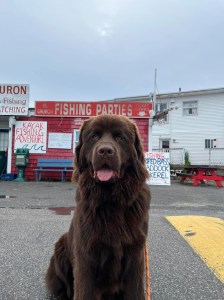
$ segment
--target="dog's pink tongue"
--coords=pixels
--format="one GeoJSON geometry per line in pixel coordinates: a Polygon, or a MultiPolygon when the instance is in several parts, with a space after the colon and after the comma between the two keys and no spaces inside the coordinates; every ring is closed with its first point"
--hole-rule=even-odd
{"type": "Polygon", "coordinates": [[[113,175],[113,171],[109,169],[102,169],[97,171],[97,176],[100,181],[106,181],[110,180],[113,175]]]}

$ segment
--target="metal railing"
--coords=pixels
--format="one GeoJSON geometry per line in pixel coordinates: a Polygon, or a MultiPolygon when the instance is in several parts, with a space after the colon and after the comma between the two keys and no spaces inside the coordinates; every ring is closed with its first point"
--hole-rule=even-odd
{"type": "MultiPolygon", "coordinates": [[[[154,147],[153,152],[166,152],[170,153],[170,164],[173,165],[184,165],[185,163],[185,151],[187,151],[183,148],[155,148],[154,147]]],[[[210,148],[212,149],[208,149],[207,159],[205,156],[205,162],[201,164],[206,164],[220,166],[224,166],[224,148],[210,148]]]]}
{"type": "Polygon", "coordinates": [[[224,148],[213,148],[209,149],[209,165],[213,165],[222,166],[220,165],[224,166],[224,148]]]}
{"type": "Polygon", "coordinates": [[[184,148],[162,148],[158,149],[153,149],[153,152],[165,152],[170,153],[170,164],[177,165],[182,165],[184,164],[184,160],[185,150],[184,148]]]}

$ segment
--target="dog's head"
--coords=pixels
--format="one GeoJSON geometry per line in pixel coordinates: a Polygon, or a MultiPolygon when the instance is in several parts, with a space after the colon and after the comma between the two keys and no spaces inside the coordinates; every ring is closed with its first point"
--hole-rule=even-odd
{"type": "Polygon", "coordinates": [[[143,180],[147,178],[148,174],[145,166],[145,162],[142,144],[140,138],[136,125],[126,117],[118,116],[109,116],[104,115],[91,118],[84,122],[80,130],[79,141],[75,151],[75,168],[73,177],[77,182],[80,176],[84,171],[97,182],[104,183],[114,183],[126,176],[127,172],[134,172],[137,177],[144,177],[143,180]]]}

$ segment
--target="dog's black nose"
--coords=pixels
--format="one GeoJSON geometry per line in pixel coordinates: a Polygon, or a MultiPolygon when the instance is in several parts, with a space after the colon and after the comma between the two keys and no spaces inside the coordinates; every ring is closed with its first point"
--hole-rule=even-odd
{"type": "Polygon", "coordinates": [[[99,155],[103,156],[105,155],[110,156],[114,155],[114,150],[112,146],[110,145],[102,145],[98,147],[97,152],[99,155]]]}

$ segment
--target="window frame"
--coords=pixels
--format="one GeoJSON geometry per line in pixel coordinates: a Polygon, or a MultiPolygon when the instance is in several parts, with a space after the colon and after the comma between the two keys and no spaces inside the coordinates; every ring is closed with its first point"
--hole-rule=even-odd
{"type": "Polygon", "coordinates": [[[198,116],[198,100],[189,100],[187,101],[183,101],[183,116],[186,117],[190,116],[190,117],[194,116],[198,116]],[[189,113],[186,113],[187,110],[191,110],[189,109],[196,109],[196,113],[195,114],[187,112],[189,113]],[[193,105],[188,107],[187,105],[185,108],[185,104],[193,104],[196,103],[196,106],[193,105]]]}
{"type": "Polygon", "coordinates": [[[216,142],[216,139],[206,139],[204,140],[205,142],[204,146],[205,144],[205,149],[212,149],[216,148],[216,146],[214,142],[216,142]]]}
{"type": "Polygon", "coordinates": [[[73,136],[73,153],[75,153],[75,149],[78,143],[79,139],[80,129],[74,129],[73,136]]]}
{"type": "Polygon", "coordinates": [[[1,137],[0,142],[1,140],[0,145],[0,151],[7,151],[7,150],[9,146],[9,130],[5,129],[0,129],[0,133],[1,137]]]}
{"type": "MultiPolygon", "coordinates": [[[[156,102],[155,109],[155,114],[159,112],[162,112],[168,109],[168,102],[158,102],[157,104],[156,102]],[[161,107],[162,106],[164,105],[167,107],[162,110],[161,107]]],[[[168,114],[165,114],[163,118],[165,123],[168,123],[168,114]]]]}

